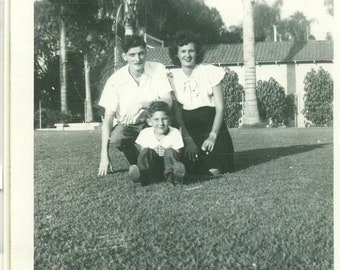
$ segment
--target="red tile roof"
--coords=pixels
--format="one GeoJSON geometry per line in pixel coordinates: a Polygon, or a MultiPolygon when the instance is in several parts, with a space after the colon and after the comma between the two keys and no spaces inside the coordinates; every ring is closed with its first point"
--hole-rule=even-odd
{"type": "MultiPolygon", "coordinates": [[[[333,62],[333,41],[300,41],[296,42],[292,41],[285,41],[283,42],[259,42],[255,44],[255,59],[257,64],[283,63],[322,62],[333,62]]],[[[205,48],[205,53],[204,62],[222,66],[227,65],[231,66],[234,65],[243,65],[243,44],[218,44],[216,45],[207,45],[205,48]]],[[[150,61],[155,61],[163,63],[166,67],[173,67],[169,56],[167,48],[159,47],[158,48],[148,49],[147,59],[150,61]]]]}

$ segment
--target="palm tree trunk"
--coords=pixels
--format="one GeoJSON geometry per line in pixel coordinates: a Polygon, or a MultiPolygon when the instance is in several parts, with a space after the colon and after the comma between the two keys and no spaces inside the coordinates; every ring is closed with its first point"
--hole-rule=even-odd
{"type": "Polygon", "coordinates": [[[88,60],[88,56],[87,52],[84,52],[84,62],[85,80],[85,86],[86,104],[86,117],[85,115],[86,122],[92,122],[93,120],[92,101],[91,94],[90,75],[90,64],[88,60]]]}
{"type": "Polygon", "coordinates": [[[245,90],[244,113],[242,121],[245,125],[252,125],[260,122],[256,94],[256,78],[255,55],[255,50],[254,27],[253,8],[254,0],[243,0],[243,41],[244,61],[245,83],[244,82],[245,90]]]}
{"type": "Polygon", "coordinates": [[[137,0],[133,1],[129,0],[124,0],[124,22],[125,32],[125,36],[129,35],[133,35],[136,34],[137,26],[137,7],[136,9],[137,4],[137,0]]]}
{"type": "Polygon", "coordinates": [[[66,31],[65,22],[62,16],[64,6],[61,6],[60,14],[60,23],[59,27],[60,37],[60,86],[61,106],[61,112],[63,113],[67,113],[68,109],[67,102],[67,66],[66,45],[66,31]]]}

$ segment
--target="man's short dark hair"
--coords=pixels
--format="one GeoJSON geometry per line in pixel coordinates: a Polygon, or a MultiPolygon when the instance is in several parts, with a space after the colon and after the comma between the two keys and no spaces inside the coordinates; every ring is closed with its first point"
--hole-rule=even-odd
{"type": "Polygon", "coordinates": [[[146,44],[143,38],[143,37],[135,35],[128,35],[123,38],[122,44],[122,48],[124,53],[127,53],[129,49],[141,46],[141,47],[146,48],[146,44]]]}
{"type": "Polygon", "coordinates": [[[170,107],[167,102],[161,101],[153,101],[150,105],[148,109],[148,113],[149,117],[153,117],[151,116],[156,112],[160,111],[164,112],[167,116],[171,117],[171,111],[170,107]]]}
{"type": "Polygon", "coordinates": [[[171,44],[168,49],[168,52],[173,64],[176,66],[180,67],[181,65],[177,55],[178,53],[178,47],[180,47],[186,45],[190,43],[194,43],[195,44],[196,56],[196,64],[200,64],[203,60],[204,56],[204,52],[200,39],[200,37],[196,34],[192,32],[188,31],[181,31],[176,34],[171,44]]]}

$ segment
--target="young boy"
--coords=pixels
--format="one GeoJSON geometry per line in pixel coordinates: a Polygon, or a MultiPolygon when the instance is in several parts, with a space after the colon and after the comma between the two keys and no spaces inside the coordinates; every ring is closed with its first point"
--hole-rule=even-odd
{"type": "Polygon", "coordinates": [[[170,107],[166,102],[160,101],[154,101],[149,105],[147,123],[151,126],[142,130],[135,141],[140,151],[136,164],[131,165],[129,169],[129,177],[135,182],[140,182],[144,185],[164,179],[174,184],[182,183],[185,173],[185,167],[179,160],[180,149],[184,146],[181,134],[179,130],[170,126],[170,107]]]}

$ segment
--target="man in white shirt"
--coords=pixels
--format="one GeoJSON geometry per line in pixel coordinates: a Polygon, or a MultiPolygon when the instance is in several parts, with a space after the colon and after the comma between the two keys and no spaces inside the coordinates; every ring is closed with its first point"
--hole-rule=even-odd
{"type": "Polygon", "coordinates": [[[105,113],[102,128],[102,141],[101,156],[98,175],[103,176],[107,174],[108,170],[112,170],[112,164],[109,155],[109,148],[110,142],[123,152],[130,164],[136,164],[137,160],[138,152],[135,146],[135,140],[140,132],[146,125],[146,117],[143,117],[143,111],[148,108],[152,101],[157,100],[162,100],[166,102],[171,106],[172,102],[170,85],[168,81],[165,68],[162,64],[153,62],[146,62],[146,45],[143,39],[138,36],[126,36],[122,43],[123,54],[123,58],[128,64],[116,72],[107,80],[100,99],[99,105],[105,108],[105,113]],[[114,117],[116,117],[118,123],[112,131],[114,117]]]}

